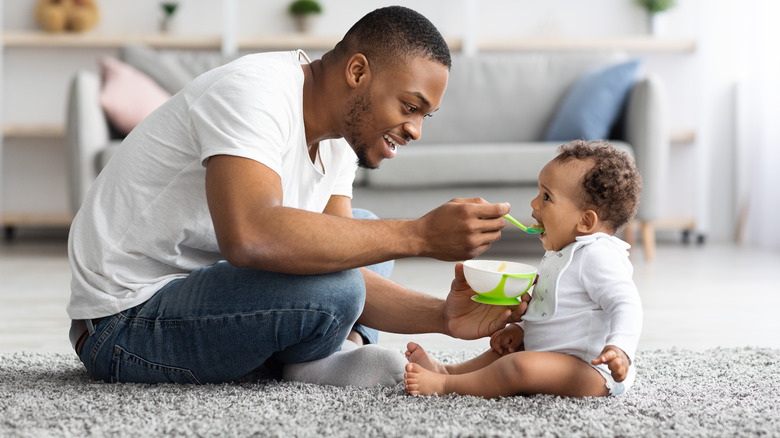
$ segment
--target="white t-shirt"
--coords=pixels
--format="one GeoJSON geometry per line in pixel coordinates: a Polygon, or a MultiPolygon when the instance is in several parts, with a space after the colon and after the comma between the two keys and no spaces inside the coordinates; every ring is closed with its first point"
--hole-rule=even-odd
{"type": "Polygon", "coordinates": [[[69,240],[69,255],[72,272],[71,297],[66,311],[72,319],[85,319],[111,315],[144,302],[171,280],[186,277],[191,271],[222,260],[205,195],[205,167],[210,156],[225,154],[247,158],[263,163],[282,177],[283,205],[321,213],[332,195],[352,196],[352,184],[357,166],[355,153],[343,139],[321,141],[316,162],[312,163],[306,146],[302,101],[304,76],[301,66],[304,52],[293,51],[249,55],[200,76],[140,123],[128,136],[94,183],[72,225],[69,240]]]}
{"type": "MultiPolygon", "coordinates": [[[[632,279],[633,268],[628,258],[629,245],[616,237],[601,233],[577,237],[576,241],[559,251],[546,251],[538,271],[539,278],[534,288],[532,299],[521,323],[525,332],[524,337],[525,349],[529,351],[551,351],[569,354],[588,362],[598,356],[606,345],[614,345],[622,349],[630,359],[634,358],[642,327],[643,315],[639,293],[632,279]]],[[[598,365],[603,369],[610,373],[606,365],[598,365]]]]}

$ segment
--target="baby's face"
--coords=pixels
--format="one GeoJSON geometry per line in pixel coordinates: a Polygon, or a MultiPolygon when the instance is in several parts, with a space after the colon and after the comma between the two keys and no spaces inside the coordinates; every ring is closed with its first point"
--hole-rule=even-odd
{"type": "Polygon", "coordinates": [[[578,206],[577,197],[580,189],[579,184],[588,168],[587,164],[579,160],[572,160],[562,163],[554,160],[547,164],[541,171],[538,179],[539,187],[539,195],[531,201],[534,219],[545,228],[545,232],[539,235],[545,249],[549,251],[558,251],[575,240],[580,233],[576,229],[584,211],[578,206]]]}

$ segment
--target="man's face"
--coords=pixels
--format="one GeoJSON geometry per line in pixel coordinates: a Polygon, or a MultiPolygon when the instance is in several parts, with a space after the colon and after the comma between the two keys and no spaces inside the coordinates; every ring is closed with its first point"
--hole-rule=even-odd
{"type": "Polygon", "coordinates": [[[421,137],[423,118],[430,115],[438,109],[446,89],[449,71],[445,65],[416,56],[410,63],[396,67],[386,67],[373,75],[371,81],[350,100],[345,117],[345,138],[358,156],[358,166],[372,169],[377,168],[383,159],[395,157],[399,147],[421,137]]]}

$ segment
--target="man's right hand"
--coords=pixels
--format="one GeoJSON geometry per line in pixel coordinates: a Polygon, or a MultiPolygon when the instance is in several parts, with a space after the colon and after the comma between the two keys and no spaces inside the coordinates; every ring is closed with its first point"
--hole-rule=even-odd
{"type": "Polygon", "coordinates": [[[509,212],[511,206],[507,203],[490,203],[480,198],[462,199],[458,198],[452,200],[430,212],[418,220],[421,227],[421,234],[424,241],[424,252],[420,255],[446,261],[457,261],[471,259],[481,254],[489,248],[491,244],[501,238],[501,231],[506,223],[503,215],[509,212]]]}

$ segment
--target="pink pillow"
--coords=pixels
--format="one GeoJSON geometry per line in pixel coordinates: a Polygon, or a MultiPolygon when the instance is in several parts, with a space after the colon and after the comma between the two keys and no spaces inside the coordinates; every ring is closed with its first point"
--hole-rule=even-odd
{"type": "Polygon", "coordinates": [[[100,103],[108,119],[117,131],[123,135],[127,135],[139,122],[172,96],[150,78],[130,65],[111,57],[102,57],[100,61],[103,83],[100,95],[100,103]]]}

